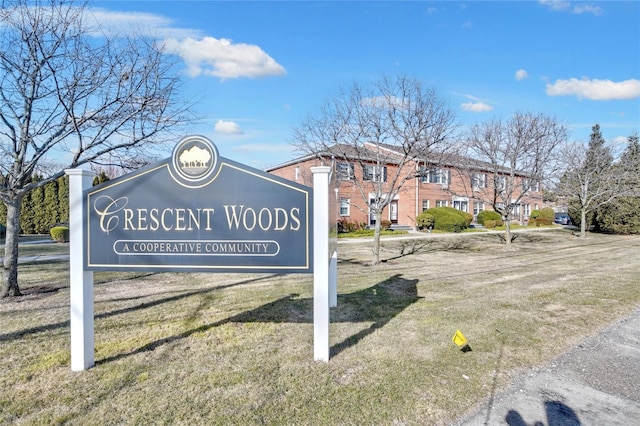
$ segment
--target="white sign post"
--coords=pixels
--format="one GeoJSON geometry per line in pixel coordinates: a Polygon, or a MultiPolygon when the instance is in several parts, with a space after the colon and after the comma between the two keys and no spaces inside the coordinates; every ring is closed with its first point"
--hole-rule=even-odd
{"type": "Polygon", "coordinates": [[[64,171],[69,177],[69,200],[70,208],[69,212],[70,230],[70,314],[71,367],[73,371],[86,370],[94,365],[94,291],[93,272],[85,271],[84,264],[86,253],[84,245],[83,218],[83,190],[91,186],[94,173],[79,169],[68,169],[64,171]]]}
{"type": "Polygon", "coordinates": [[[337,256],[329,256],[329,179],[331,167],[327,166],[312,167],[314,196],[313,208],[314,220],[314,285],[313,306],[314,338],[314,360],[329,362],[329,321],[330,305],[336,306],[337,302],[331,299],[337,299],[335,282],[336,274],[335,269],[329,266],[337,264],[337,256]]]}

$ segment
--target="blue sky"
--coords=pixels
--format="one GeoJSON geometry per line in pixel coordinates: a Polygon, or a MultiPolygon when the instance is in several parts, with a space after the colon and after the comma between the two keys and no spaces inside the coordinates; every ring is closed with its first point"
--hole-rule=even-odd
{"type": "Polygon", "coordinates": [[[261,169],[295,158],[291,145],[293,129],[307,116],[315,114],[326,99],[355,82],[366,84],[382,76],[401,74],[424,81],[448,101],[463,127],[495,118],[506,118],[515,112],[550,113],[568,125],[572,140],[587,142],[593,125],[599,123],[605,139],[623,144],[631,133],[640,133],[640,1],[570,1],[357,2],[131,1],[102,1],[91,4],[96,17],[111,26],[132,25],[138,30],[152,31],[178,59],[184,81],[183,95],[196,100],[197,113],[206,119],[190,132],[205,135],[217,145],[220,155],[261,169]]]}

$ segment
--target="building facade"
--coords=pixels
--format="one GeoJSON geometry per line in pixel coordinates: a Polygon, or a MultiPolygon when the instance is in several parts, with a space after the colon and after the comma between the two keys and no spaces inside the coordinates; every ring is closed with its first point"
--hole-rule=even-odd
{"type": "MultiPolygon", "coordinates": [[[[373,226],[378,219],[390,222],[393,227],[404,227],[415,228],[417,216],[423,211],[433,207],[451,207],[472,214],[475,218],[480,211],[493,210],[492,201],[492,193],[496,187],[507,184],[508,178],[478,167],[471,173],[464,173],[454,165],[442,163],[435,165],[419,159],[413,160],[400,165],[390,155],[385,162],[345,158],[332,160],[329,156],[307,156],[270,168],[266,172],[312,187],[313,177],[311,171],[311,167],[333,165],[336,176],[337,198],[339,209],[339,219],[365,226],[373,226]],[[376,202],[377,193],[392,198],[383,211],[381,218],[377,218],[371,208],[376,202]],[[401,180],[402,184],[400,190],[394,191],[401,180]]],[[[543,208],[542,194],[540,184],[530,185],[525,175],[520,175],[510,180],[516,186],[512,192],[512,209],[511,220],[526,224],[532,211],[543,208]]]]}

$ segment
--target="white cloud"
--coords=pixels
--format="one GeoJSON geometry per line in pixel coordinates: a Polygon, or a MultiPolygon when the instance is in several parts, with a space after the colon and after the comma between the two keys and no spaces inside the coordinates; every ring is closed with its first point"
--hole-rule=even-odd
{"type": "Polygon", "coordinates": [[[572,12],[576,14],[589,13],[591,13],[595,15],[600,15],[603,13],[603,9],[598,6],[586,5],[577,5],[573,7],[572,12]]]}
{"type": "Polygon", "coordinates": [[[492,106],[483,102],[477,101],[479,102],[471,102],[463,103],[462,102],[461,107],[464,111],[475,112],[485,112],[493,110],[492,106]]]}
{"type": "Polygon", "coordinates": [[[528,74],[526,70],[522,69],[520,69],[516,71],[515,75],[515,79],[518,81],[528,78],[528,74]]]}
{"type": "Polygon", "coordinates": [[[591,5],[582,3],[574,3],[572,8],[572,3],[568,1],[562,0],[538,0],[539,3],[550,8],[551,10],[564,12],[565,11],[576,14],[589,13],[596,15],[602,14],[603,10],[598,6],[591,5]]]}
{"type": "Polygon", "coordinates": [[[222,79],[228,79],[245,77],[252,78],[282,75],[286,74],[285,69],[259,47],[255,45],[240,43],[235,44],[229,39],[217,39],[213,37],[205,37],[199,40],[188,38],[181,40],[170,38],[165,41],[165,46],[167,50],[178,55],[183,58],[187,65],[189,75],[196,76],[203,74],[218,77],[222,79]]]}
{"type": "Polygon", "coordinates": [[[201,37],[201,32],[197,30],[174,27],[172,19],[165,17],[149,13],[133,12],[124,12],[112,11],[101,8],[90,8],[85,11],[85,16],[87,24],[92,28],[95,35],[102,35],[117,36],[121,34],[139,34],[160,39],[170,37],[178,38],[195,37],[201,37]]]}
{"type": "Polygon", "coordinates": [[[201,31],[192,29],[174,27],[172,19],[162,16],[149,13],[111,11],[103,8],[92,8],[87,10],[87,23],[93,31],[96,36],[125,34],[134,35],[141,35],[153,38],[164,44],[167,52],[179,55],[187,63],[188,74],[192,76],[207,75],[227,79],[246,77],[251,78],[282,75],[286,74],[286,70],[258,46],[241,43],[233,43],[229,39],[204,36],[201,31]]]}
{"type": "Polygon", "coordinates": [[[215,130],[217,133],[237,135],[244,133],[240,126],[236,123],[232,121],[218,120],[215,125],[215,130]]]}
{"type": "Polygon", "coordinates": [[[546,85],[546,93],[550,96],[576,96],[580,99],[584,98],[594,100],[610,100],[631,99],[640,97],[640,80],[632,79],[620,82],[612,82],[611,80],[581,79],[572,78],[568,80],[556,80],[555,83],[546,85]]]}
{"type": "Polygon", "coordinates": [[[472,101],[470,102],[466,102],[461,104],[460,106],[462,110],[472,112],[483,112],[492,111],[493,107],[486,101],[482,99],[469,94],[456,94],[462,96],[472,101]]]}
{"type": "Polygon", "coordinates": [[[571,4],[567,1],[561,0],[539,0],[539,3],[548,7],[553,10],[558,11],[564,11],[569,9],[571,4]]]}

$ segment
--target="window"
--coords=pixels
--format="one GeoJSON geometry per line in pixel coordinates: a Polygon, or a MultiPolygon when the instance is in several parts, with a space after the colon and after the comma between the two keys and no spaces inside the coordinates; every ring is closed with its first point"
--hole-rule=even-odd
{"type": "Polygon", "coordinates": [[[436,200],[436,207],[447,207],[448,205],[448,201],[446,200],[436,200]]]}
{"type": "Polygon", "coordinates": [[[425,166],[420,166],[419,174],[420,176],[420,182],[425,183],[429,183],[429,169],[425,166]]]}
{"type": "Polygon", "coordinates": [[[473,175],[472,173],[471,183],[474,190],[480,189],[486,187],[486,174],[482,173],[474,173],[473,175]]]}
{"type": "Polygon", "coordinates": [[[448,184],[449,179],[449,175],[447,170],[443,169],[431,169],[429,172],[429,182],[432,183],[436,183],[445,185],[448,184]]]}
{"type": "Polygon", "coordinates": [[[469,211],[468,210],[468,201],[464,200],[454,200],[453,203],[453,207],[458,210],[465,212],[469,211]]]}
{"type": "Polygon", "coordinates": [[[295,181],[299,180],[300,178],[300,168],[297,166],[295,169],[295,181]]]}
{"type": "Polygon", "coordinates": [[[522,181],[522,188],[523,192],[529,190],[533,192],[539,192],[540,188],[539,182],[534,180],[524,179],[522,181]]]}
{"type": "Polygon", "coordinates": [[[338,162],[336,165],[336,170],[338,179],[343,180],[352,180],[354,176],[354,167],[353,163],[343,162],[338,162]]]}
{"type": "Polygon", "coordinates": [[[422,201],[422,210],[423,212],[428,209],[429,209],[429,200],[427,199],[423,200],[422,201]]]}
{"type": "Polygon", "coordinates": [[[367,181],[378,182],[387,182],[387,166],[367,165],[363,165],[363,180],[367,181]]]}
{"type": "Polygon", "coordinates": [[[340,198],[339,203],[339,215],[342,216],[350,216],[350,200],[347,198],[340,198]]]}
{"type": "Polygon", "coordinates": [[[448,170],[444,169],[432,168],[428,168],[425,166],[420,166],[420,172],[419,170],[420,180],[423,183],[437,183],[445,185],[448,184],[449,178],[449,174],[448,170]]]}
{"type": "Polygon", "coordinates": [[[504,176],[495,176],[494,180],[495,186],[495,188],[499,191],[503,191],[506,189],[507,185],[507,178],[504,176]]]}
{"type": "Polygon", "coordinates": [[[531,213],[530,204],[524,204],[522,205],[523,209],[523,215],[527,217],[529,217],[531,213]]]}
{"type": "Polygon", "coordinates": [[[473,214],[475,218],[480,212],[484,210],[484,203],[482,202],[477,202],[477,201],[473,203],[473,214]]]}

